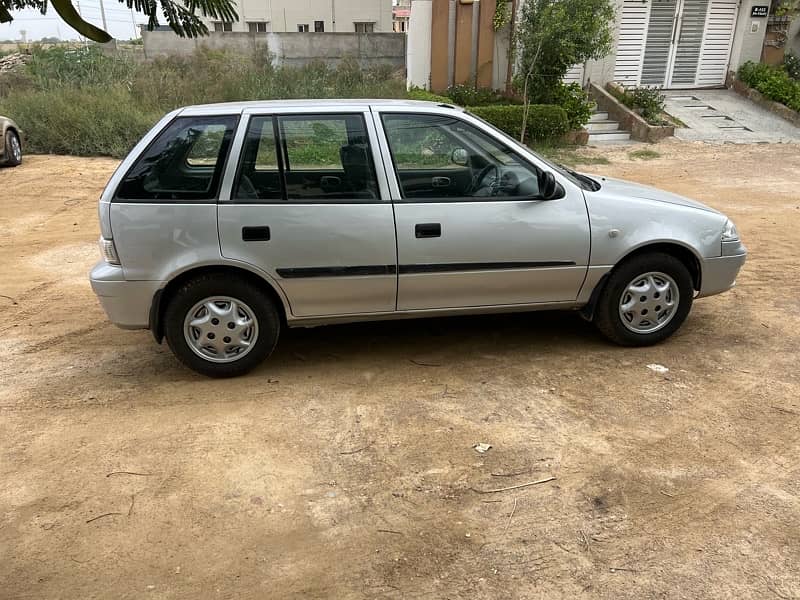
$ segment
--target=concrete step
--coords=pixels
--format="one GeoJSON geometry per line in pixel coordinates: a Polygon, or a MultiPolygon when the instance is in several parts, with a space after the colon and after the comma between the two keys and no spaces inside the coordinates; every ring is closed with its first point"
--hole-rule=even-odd
{"type": "Polygon", "coordinates": [[[610,120],[603,121],[590,121],[586,126],[586,128],[590,133],[606,131],[614,131],[619,129],[619,122],[610,120]]]}
{"type": "Polygon", "coordinates": [[[609,116],[607,112],[594,112],[591,116],[589,122],[593,122],[604,121],[608,120],[609,116]]]}
{"type": "Polygon", "coordinates": [[[618,130],[614,131],[610,131],[590,132],[588,139],[588,143],[592,144],[599,143],[603,143],[613,141],[625,141],[630,139],[630,132],[618,130]]]}

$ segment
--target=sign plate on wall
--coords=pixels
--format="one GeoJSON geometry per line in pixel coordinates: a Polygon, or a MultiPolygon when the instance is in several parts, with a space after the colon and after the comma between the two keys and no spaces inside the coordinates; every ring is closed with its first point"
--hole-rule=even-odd
{"type": "Polygon", "coordinates": [[[768,17],[769,6],[763,6],[760,5],[756,6],[751,6],[751,17],[768,17]]]}

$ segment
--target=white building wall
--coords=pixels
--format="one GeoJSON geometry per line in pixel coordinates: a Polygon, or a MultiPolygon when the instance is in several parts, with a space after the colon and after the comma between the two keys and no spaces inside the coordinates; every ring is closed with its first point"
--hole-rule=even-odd
{"type": "MultiPolygon", "coordinates": [[[[355,32],[355,23],[374,23],[374,33],[392,32],[392,0],[235,0],[239,21],[232,24],[232,31],[241,32],[248,32],[248,22],[269,22],[268,31],[277,32],[297,32],[299,23],[309,25],[309,31],[314,32],[314,21],[324,21],[324,32],[355,32]]],[[[212,19],[204,19],[210,30],[214,29],[212,19]]]]}
{"type": "Polygon", "coordinates": [[[431,70],[431,42],[432,4],[431,0],[414,0],[411,4],[411,13],[409,22],[406,63],[407,75],[407,85],[429,89],[431,70]]]}

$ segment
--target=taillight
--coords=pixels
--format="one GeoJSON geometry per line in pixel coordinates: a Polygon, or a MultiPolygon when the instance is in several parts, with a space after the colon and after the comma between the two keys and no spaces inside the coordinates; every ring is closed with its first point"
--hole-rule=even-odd
{"type": "Polygon", "coordinates": [[[113,239],[107,239],[101,236],[99,240],[99,246],[102,257],[108,264],[120,266],[121,264],[114,244],[113,239]]]}

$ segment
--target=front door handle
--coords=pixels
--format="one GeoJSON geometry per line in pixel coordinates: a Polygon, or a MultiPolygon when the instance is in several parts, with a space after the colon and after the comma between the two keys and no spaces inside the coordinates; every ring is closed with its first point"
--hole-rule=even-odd
{"type": "Polygon", "coordinates": [[[424,223],[415,225],[415,238],[426,238],[441,237],[441,223],[424,223]]]}
{"type": "Polygon", "coordinates": [[[432,179],[432,186],[435,188],[440,188],[449,187],[451,184],[451,178],[444,176],[434,176],[432,179]]]}

